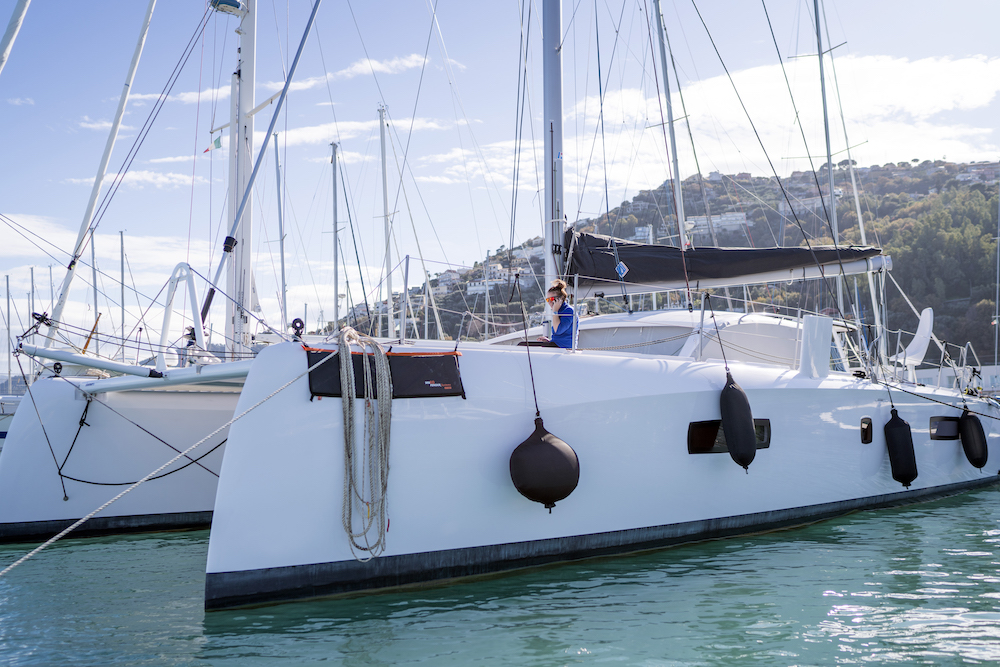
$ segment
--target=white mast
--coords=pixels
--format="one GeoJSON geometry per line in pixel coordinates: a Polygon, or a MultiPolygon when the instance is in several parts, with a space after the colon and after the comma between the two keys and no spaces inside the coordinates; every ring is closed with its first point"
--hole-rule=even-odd
{"type": "Polygon", "coordinates": [[[150,0],[119,102],[117,110],[95,180],[91,195],[80,229],[67,272],[59,291],[59,298],[53,309],[51,319],[53,323],[48,330],[48,335],[44,343],[45,348],[51,346],[69,294],[69,288],[74,276],[76,264],[82,253],[90,233],[90,226],[97,200],[121,123],[131,87],[146,38],[156,0],[150,0]]]}
{"type": "Polygon", "coordinates": [[[96,237],[92,235],[90,244],[91,252],[92,274],[94,305],[94,311],[95,321],[93,330],[94,342],[94,352],[95,356],[99,356],[99,336],[97,330],[99,321],[98,287],[97,280],[96,257],[96,237]]]}
{"type": "Polygon", "coordinates": [[[334,331],[339,330],[339,251],[338,208],[337,169],[337,157],[338,143],[331,143],[332,151],[331,164],[332,162],[332,177],[333,187],[332,191],[333,227],[333,253],[334,275],[333,283],[334,287],[334,331]]]}
{"type": "Polygon", "coordinates": [[[14,42],[23,22],[27,10],[31,0],[18,0],[7,28],[3,37],[0,41],[0,71],[1,73],[11,51],[14,42]]]}
{"type": "Polygon", "coordinates": [[[487,249],[484,270],[484,274],[486,290],[485,299],[485,312],[484,335],[484,340],[489,339],[491,306],[490,293],[490,275],[489,252],[487,249]]]}
{"type": "MultiPolygon", "coordinates": [[[[839,245],[839,235],[836,206],[830,134],[823,61],[824,54],[822,45],[821,30],[821,17],[819,11],[819,0],[814,0],[814,10],[815,16],[822,103],[823,107],[825,136],[827,153],[827,167],[830,196],[829,212],[832,229],[834,245],[839,245]]],[[[838,272],[836,280],[837,290],[838,309],[843,317],[844,304],[843,306],[842,279],[838,272]]]]}
{"type": "MultiPolygon", "coordinates": [[[[858,220],[861,245],[867,245],[867,240],[864,220],[860,203],[860,197],[846,124],[843,111],[843,107],[838,95],[838,103],[844,137],[856,215],[858,220]]],[[[881,308],[873,275],[869,270],[866,274],[873,312],[873,320],[877,328],[881,325],[881,308]]],[[[835,63],[831,53],[831,70],[835,87],[838,87],[835,63]]],[[[879,336],[880,348],[883,358],[885,358],[885,336],[879,336]]],[[[830,44],[828,24],[827,25],[827,40],[830,44]]]]}
{"type": "Polygon", "coordinates": [[[673,190],[679,234],[679,240],[682,250],[687,247],[687,239],[684,227],[685,213],[680,175],[671,98],[665,40],[665,30],[659,0],[654,0],[654,9],[658,27],[660,56],[666,102],[673,174],[673,190]]]}
{"type": "MultiPolygon", "coordinates": [[[[223,245],[223,253],[202,306],[201,317],[204,326],[223,272],[229,269],[227,276],[240,276],[244,294],[249,297],[252,290],[252,275],[250,271],[249,260],[251,252],[249,237],[242,237],[244,241],[242,252],[246,254],[244,263],[234,270],[237,259],[229,260],[240,239],[240,230],[246,209],[251,199],[251,189],[264,158],[266,149],[272,135],[307,38],[315,19],[321,0],[316,0],[295,56],[290,67],[269,126],[264,135],[264,143],[251,171],[249,151],[242,171],[245,175],[244,188],[240,191],[242,197],[238,207],[233,207],[234,197],[230,198],[231,213],[235,209],[235,214],[231,216],[232,225],[223,245]]],[[[255,28],[255,20],[252,7],[234,8],[232,2],[226,3],[222,0],[212,0],[212,6],[219,10],[241,15],[241,51],[245,49],[249,53],[241,53],[241,59],[248,57],[250,62],[245,64],[242,59],[240,69],[234,74],[233,91],[237,87],[236,77],[242,75],[252,90],[253,82],[253,34],[247,40],[246,29],[255,28]],[[244,27],[248,16],[253,19],[244,27]]],[[[245,100],[235,101],[238,96],[234,91],[231,117],[239,116],[250,121],[250,134],[242,123],[238,129],[231,126],[231,144],[244,143],[243,149],[252,148],[252,93],[249,106],[245,100]]],[[[234,179],[232,174],[241,170],[236,166],[235,145],[230,146],[230,191],[232,195],[234,179]]],[[[227,333],[231,324],[235,326],[236,322],[227,322],[227,333]]],[[[246,330],[243,335],[249,340],[249,334],[246,330]]],[[[230,293],[230,300],[238,295],[230,293]]],[[[239,96],[244,95],[246,91],[241,90],[239,96]]],[[[235,309],[228,309],[235,316],[235,309]]]]}
{"type": "Polygon", "coordinates": [[[279,233],[279,253],[280,257],[281,289],[280,295],[281,305],[281,328],[282,332],[287,332],[288,325],[287,314],[287,293],[285,267],[285,263],[284,244],[285,236],[283,224],[283,203],[281,195],[281,173],[279,159],[278,134],[274,132],[275,150],[276,182],[276,191],[279,233]]]}
{"type": "Polygon", "coordinates": [[[380,105],[378,110],[380,123],[383,194],[385,242],[386,246],[385,253],[386,287],[388,295],[387,304],[388,322],[387,337],[391,338],[394,334],[394,321],[392,283],[391,245],[388,203],[385,130],[385,108],[380,105]]]}
{"type": "Polygon", "coordinates": [[[120,231],[120,264],[121,286],[121,312],[122,342],[121,346],[122,354],[122,361],[125,362],[125,339],[127,332],[125,322],[125,267],[124,248],[123,231],[120,231]]]}
{"type": "MultiPolygon", "coordinates": [[[[244,194],[249,186],[252,168],[254,119],[250,112],[254,109],[255,75],[256,0],[247,0],[238,31],[240,36],[239,63],[233,80],[237,88],[235,122],[231,124],[230,158],[231,166],[229,206],[229,220],[234,224],[244,194]]],[[[252,275],[253,209],[252,201],[247,201],[234,235],[235,243],[227,270],[227,291],[226,344],[230,359],[237,360],[250,351],[249,319],[246,310],[251,304],[252,275]]]]}
{"type": "Polygon", "coordinates": [[[12,390],[11,384],[12,380],[12,352],[13,346],[11,336],[11,309],[10,298],[9,275],[5,276],[7,299],[7,316],[6,320],[7,326],[7,345],[8,349],[7,360],[8,371],[7,376],[7,392],[11,394],[12,390]]]}
{"type": "Polygon", "coordinates": [[[545,289],[561,274],[563,227],[563,133],[561,36],[562,32],[561,11],[561,0],[543,0],[543,63],[544,99],[543,116],[545,124],[544,148],[545,208],[545,289]]]}

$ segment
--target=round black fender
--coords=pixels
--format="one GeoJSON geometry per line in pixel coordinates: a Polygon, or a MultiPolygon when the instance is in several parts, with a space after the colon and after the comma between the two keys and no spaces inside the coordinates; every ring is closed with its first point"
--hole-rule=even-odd
{"type": "Polygon", "coordinates": [[[900,418],[896,409],[892,407],[891,418],[885,425],[884,430],[893,478],[907,488],[918,475],[910,426],[906,421],[900,418]]]}
{"type": "Polygon", "coordinates": [[[726,383],[720,395],[720,406],[723,430],[728,450],[733,460],[746,470],[756,455],[756,435],[752,413],[747,395],[727,371],[726,383]]]}
{"type": "Polygon", "coordinates": [[[579,481],[579,460],[575,451],[567,443],[550,433],[544,428],[542,419],[539,417],[535,419],[535,431],[515,449],[510,458],[510,473],[513,484],[520,493],[530,500],[541,503],[551,511],[557,501],[561,501],[572,493],[579,481]]]}
{"type": "Polygon", "coordinates": [[[988,458],[988,450],[987,441],[982,424],[977,416],[965,410],[959,420],[959,430],[962,444],[966,457],[974,467],[981,469],[986,465],[988,458]]]}

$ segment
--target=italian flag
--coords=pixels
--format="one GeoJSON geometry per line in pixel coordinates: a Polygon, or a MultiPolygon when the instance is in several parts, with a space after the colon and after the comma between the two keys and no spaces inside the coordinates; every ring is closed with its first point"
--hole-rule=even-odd
{"type": "Polygon", "coordinates": [[[202,152],[206,153],[214,149],[221,149],[221,133],[213,142],[211,145],[202,152]]]}

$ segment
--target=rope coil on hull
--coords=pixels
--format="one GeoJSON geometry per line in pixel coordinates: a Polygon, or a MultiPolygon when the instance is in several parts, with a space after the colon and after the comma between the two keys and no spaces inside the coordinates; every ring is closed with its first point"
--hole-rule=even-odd
{"type": "Polygon", "coordinates": [[[386,502],[387,481],[389,470],[389,453],[392,397],[392,382],[387,353],[376,340],[346,326],[340,333],[337,353],[341,359],[340,366],[344,437],[344,476],[342,522],[356,560],[366,561],[378,556],[386,549],[385,536],[388,526],[386,502]],[[354,367],[351,357],[353,345],[359,346],[364,359],[364,421],[363,429],[367,438],[366,448],[359,455],[356,443],[355,399],[356,395],[354,367]],[[374,362],[374,376],[367,360],[369,348],[374,362]],[[355,521],[360,515],[360,527],[355,531],[355,521]]]}

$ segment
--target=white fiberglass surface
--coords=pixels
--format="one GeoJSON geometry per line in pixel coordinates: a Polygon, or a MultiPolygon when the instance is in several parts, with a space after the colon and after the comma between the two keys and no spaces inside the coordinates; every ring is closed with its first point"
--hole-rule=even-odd
{"type": "MultiPolygon", "coordinates": [[[[15,416],[0,456],[0,523],[78,518],[93,510],[137,480],[150,473],[230,419],[238,396],[234,393],[136,392],[103,395],[89,405],[84,426],[80,424],[86,405],[83,394],[63,380],[43,380],[36,383],[15,416]],[[60,480],[58,466],[67,478],[60,480]]],[[[194,464],[187,458],[162,471],[167,474],[186,466],[183,470],[147,482],[102,512],[102,516],[211,511],[224,445],[194,464]]],[[[190,455],[197,459],[226,438],[224,431],[190,455]]]]}
{"type": "MultiPolygon", "coordinates": [[[[722,365],[652,357],[548,352],[532,356],[535,384],[545,428],[571,445],[580,457],[580,486],[550,513],[519,495],[509,479],[509,454],[533,429],[534,407],[525,351],[469,345],[459,361],[467,397],[394,400],[388,497],[390,524],[386,556],[611,531],[767,511],[898,492],[904,489],[891,479],[881,427],[889,417],[886,393],[873,385],[841,374],[820,381],[799,378],[793,373],[734,363],[732,373],[748,392],[755,417],[771,420],[771,446],[760,450],[747,473],[726,454],[688,454],[686,441],[689,422],[719,418],[718,395],[726,375],[722,365]],[[873,443],[861,443],[860,419],[868,416],[876,425],[873,443]]],[[[219,488],[208,571],[217,572],[353,559],[340,522],[343,488],[343,437],[340,398],[310,401],[305,377],[234,426],[219,488]]],[[[928,440],[925,427],[936,407],[921,399],[897,397],[897,407],[915,423],[915,446],[921,473],[913,488],[968,480],[977,474],[960,455],[960,443],[928,440]]],[[[251,405],[306,368],[301,347],[281,346],[263,352],[249,377],[240,407],[251,405]]]]}

